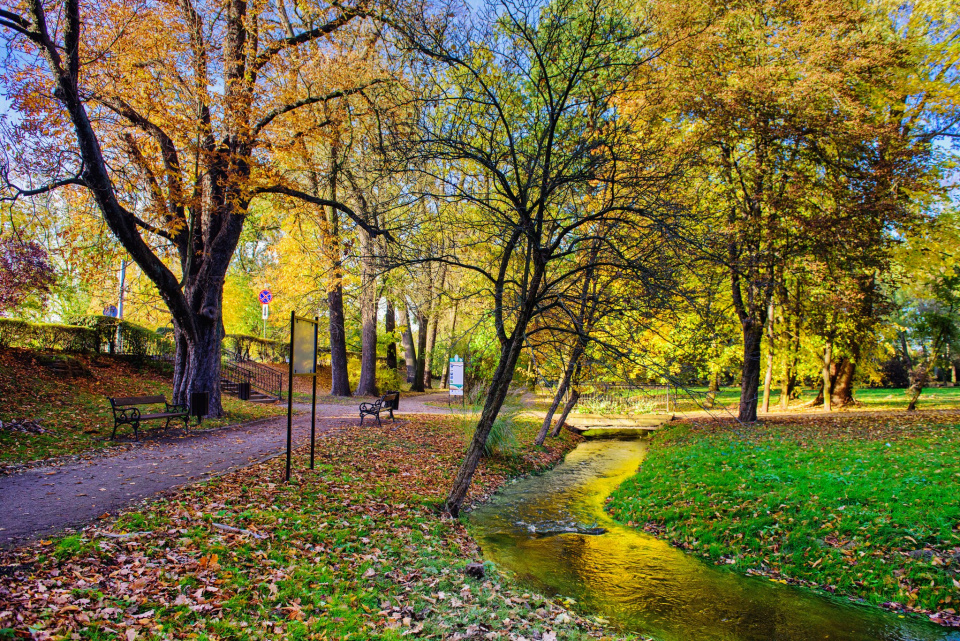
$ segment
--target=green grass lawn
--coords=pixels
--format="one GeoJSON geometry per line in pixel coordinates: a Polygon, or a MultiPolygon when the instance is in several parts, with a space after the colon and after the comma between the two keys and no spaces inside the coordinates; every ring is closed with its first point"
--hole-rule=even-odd
{"type": "MultiPolygon", "coordinates": [[[[30,421],[39,424],[44,433],[0,430],[0,463],[17,463],[79,453],[109,446],[117,443],[109,440],[113,427],[112,413],[106,396],[166,395],[167,400],[171,398],[172,387],[169,373],[150,364],[138,366],[125,361],[102,356],[98,358],[80,356],[74,357],[87,371],[82,377],[59,378],[35,362],[33,353],[23,350],[0,350],[0,420],[7,424],[11,422],[30,421]]],[[[203,428],[212,428],[238,422],[283,414],[286,406],[249,403],[224,395],[222,402],[227,414],[223,418],[203,420],[203,428]]],[[[141,424],[141,435],[163,428],[163,422],[152,421],[141,424]]],[[[133,435],[130,426],[120,426],[117,437],[129,441],[133,435]]],[[[182,421],[176,429],[172,421],[170,433],[177,429],[182,433],[182,421]]]]}
{"type": "MultiPolygon", "coordinates": [[[[864,388],[855,390],[854,397],[857,404],[850,409],[865,409],[888,410],[906,409],[909,400],[905,388],[885,389],[864,388]]],[[[960,386],[951,388],[925,388],[919,400],[918,409],[960,409],[960,386]]],[[[695,411],[701,409],[706,397],[707,387],[694,387],[678,390],[679,411],[695,411]]],[[[716,407],[735,408],[739,402],[740,392],[739,387],[723,387],[717,395],[715,403],[716,407]]],[[[817,389],[803,389],[800,399],[790,401],[790,408],[795,409],[815,399],[818,393],[817,389]]],[[[780,394],[779,390],[771,390],[771,409],[775,411],[779,410],[780,394]]]]}
{"type": "Polygon", "coordinates": [[[960,415],[934,419],[919,416],[888,418],[841,416],[766,420],[762,426],[743,427],[730,422],[672,425],[659,432],[638,474],[613,493],[608,508],[616,519],[642,528],[679,546],[742,571],[754,570],[777,577],[790,578],[879,604],[891,602],[923,611],[955,615],[960,593],[960,504],[956,490],[960,483],[960,415]]]}
{"type": "MultiPolygon", "coordinates": [[[[297,451],[294,483],[280,483],[283,462],[280,458],[193,487],[98,524],[97,529],[0,554],[7,571],[0,575],[0,638],[13,633],[40,638],[125,639],[335,639],[466,638],[535,638],[577,640],[591,637],[616,638],[548,599],[512,584],[488,564],[482,580],[464,574],[466,563],[480,560],[479,551],[460,522],[441,516],[436,510],[459,466],[466,440],[457,420],[422,416],[388,427],[350,428],[318,440],[318,469],[306,470],[305,450],[297,451]],[[10,565],[30,563],[28,570],[12,573],[10,565]],[[246,534],[218,528],[215,524],[246,530],[246,534]]],[[[576,441],[566,434],[547,448],[527,448],[513,456],[485,458],[474,480],[473,498],[494,490],[510,476],[550,466],[576,441]]],[[[516,424],[517,437],[529,443],[538,425],[529,421],[516,424]]]]}

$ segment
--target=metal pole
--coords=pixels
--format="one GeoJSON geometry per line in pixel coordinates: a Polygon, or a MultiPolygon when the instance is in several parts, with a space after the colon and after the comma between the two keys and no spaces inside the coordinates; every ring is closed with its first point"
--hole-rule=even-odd
{"type": "Polygon", "coordinates": [[[122,320],[124,316],[124,299],[125,279],[125,275],[127,264],[126,260],[122,258],[121,265],[119,284],[118,318],[122,320]]]}
{"type": "Polygon", "coordinates": [[[293,386],[294,364],[294,344],[295,312],[291,310],[290,333],[289,366],[288,395],[287,438],[286,439],[286,465],[285,480],[289,482],[291,475],[292,441],[292,398],[293,386]]]}
{"type": "MultiPolygon", "coordinates": [[[[118,320],[122,322],[124,314],[124,301],[125,275],[127,264],[126,260],[122,258],[119,282],[118,320]]],[[[115,343],[117,353],[123,353],[123,347],[122,343],[123,335],[121,329],[121,323],[118,322],[116,330],[115,343]]]]}
{"type": "Polygon", "coordinates": [[[310,469],[313,470],[315,466],[315,448],[316,406],[317,378],[317,357],[318,337],[319,317],[315,316],[314,333],[313,364],[312,397],[311,428],[311,442],[310,465],[310,469]]]}

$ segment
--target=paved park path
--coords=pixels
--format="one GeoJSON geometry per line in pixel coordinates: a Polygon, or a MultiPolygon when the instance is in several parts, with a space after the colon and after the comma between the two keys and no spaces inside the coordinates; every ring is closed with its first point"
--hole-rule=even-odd
{"type": "MultiPolygon", "coordinates": [[[[8,547],[85,525],[106,513],[114,513],[136,502],[181,486],[194,483],[274,457],[286,451],[286,415],[172,438],[154,430],[142,435],[142,445],[132,449],[68,464],[37,467],[0,477],[0,547],[8,547]]],[[[317,434],[321,435],[337,427],[356,428],[359,424],[357,405],[317,405],[317,434]]],[[[446,394],[402,398],[398,419],[410,414],[446,414],[450,410],[425,404],[446,401],[446,394]]],[[[295,445],[308,444],[310,428],[309,404],[294,404],[302,412],[293,419],[295,445]]]]}

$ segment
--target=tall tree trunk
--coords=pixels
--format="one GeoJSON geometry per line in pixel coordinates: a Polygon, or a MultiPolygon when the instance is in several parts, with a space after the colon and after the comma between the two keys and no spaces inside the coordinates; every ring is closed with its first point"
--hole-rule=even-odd
{"type": "Polygon", "coordinates": [[[439,297],[445,289],[446,265],[442,265],[440,269],[440,278],[439,287],[435,287],[433,280],[431,280],[429,288],[430,301],[429,308],[429,330],[425,350],[424,384],[425,388],[432,388],[432,381],[433,377],[432,366],[434,361],[436,340],[440,318],[439,311],[439,297]]]}
{"type": "Polygon", "coordinates": [[[518,359],[523,349],[528,316],[524,314],[518,320],[511,335],[501,349],[499,361],[491,379],[483,409],[472,439],[446,501],[446,508],[452,516],[457,517],[468,492],[472,479],[483,453],[487,439],[509,390],[518,359]]]}
{"type": "Polygon", "coordinates": [[[402,345],[404,349],[404,355],[406,367],[406,379],[408,383],[413,384],[415,380],[415,375],[417,358],[416,349],[413,340],[409,310],[405,308],[407,321],[402,334],[401,339],[402,345]]]}
{"type": "Polygon", "coordinates": [[[457,517],[468,492],[471,481],[485,448],[490,432],[508,393],[518,360],[526,341],[526,331],[534,311],[537,298],[544,276],[542,267],[534,263],[529,282],[524,280],[524,290],[527,294],[523,300],[515,319],[513,330],[508,336],[502,322],[502,315],[497,312],[495,323],[501,346],[500,357],[490,382],[481,416],[466,454],[446,500],[446,508],[452,516],[457,517]]]}
{"type": "Polygon", "coordinates": [[[544,442],[552,421],[553,416],[563,397],[565,396],[574,372],[578,365],[584,350],[579,340],[578,340],[573,349],[559,385],[539,431],[535,439],[535,445],[541,446],[544,442]]]}
{"type": "Polygon", "coordinates": [[[842,359],[838,366],[836,378],[833,385],[832,394],[832,404],[837,407],[842,407],[853,403],[853,382],[856,370],[857,360],[856,356],[851,355],[842,359]]]}
{"type": "Polygon", "coordinates": [[[731,242],[728,248],[731,268],[730,272],[732,301],[742,328],[743,340],[743,358],[741,374],[741,386],[738,414],[738,420],[744,423],[756,422],[759,397],[761,362],[761,347],[766,321],[767,308],[772,300],[774,284],[774,273],[773,266],[767,267],[765,276],[755,274],[749,278],[745,282],[736,266],[739,262],[736,242],[731,242]],[[747,287],[747,296],[744,297],[743,286],[747,287]]]}
{"type": "MultiPolygon", "coordinates": [[[[386,302],[385,323],[385,331],[388,336],[392,336],[396,328],[395,321],[395,309],[392,301],[388,297],[386,302]]],[[[398,366],[397,349],[395,341],[391,340],[387,345],[386,352],[386,367],[392,371],[396,371],[398,366]]]]}
{"type": "MultiPolygon", "coordinates": [[[[409,391],[424,391],[423,387],[422,362],[422,346],[414,343],[414,338],[412,333],[413,317],[414,316],[409,306],[405,304],[405,312],[407,320],[407,325],[403,337],[407,370],[407,379],[411,386],[409,391]]],[[[421,325],[418,337],[423,336],[424,333],[421,325]]]]}
{"type": "Polygon", "coordinates": [[[377,314],[376,275],[373,252],[374,243],[365,231],[360,230],[361,271],[361,285],[359,298],[361,322],[361,370],[356,391],[356,395],[376,395],[378,391],[376,375],[377,353],[377,314]]]}
{"type": "Polygon", "coordinates": [[[757,412],[760,382],[761,360],[761,345],[763,337],[763,324],[759,323],[752,319],[748,318],[742,321],[744,346],[738,419],[743,422],[748,423],[757,421],[757,412]]]}
{"type": "Polygon", "coordinates": [[[762,407],[761,411],[765,414],[769,412],[771,390],[774,361],[775,344],[774,321],[774,306],[772,298],[768,306],[767,319],[767,339],[768,347],[766,369],[764,381],[762,407]]]}
{"type": "Polygon", "coordinates": [[[432,366],[437,333],[438,316],[434,312],[428,320],[428,330],[425,347],[424,370],[423,381],[425,389],[432,389],[433,374],[432,370],[432,366]]]}
{"type": "MultiPolygon", "coordinates": [[[[329,252],[331,267],[327,288],[329,330],[331,358],[331,395],[347,397],[351,396],[346,348],[346,338],[343,302],[343,274],[338,211],[333,207],[329,207],[327,215],[327,229],[330,242],[329,252]]],[[[337,160],[338,150],[337,145],[331,145],[331,166],[329,178],[329,191],[331,201],[337,201],[337,160]]]]}
{"type": "Polygon", "coordinates": [[[417,343],[417,347],[415,355],[415,363],[414,380],[411,386],[411,391],[424,392],[424,374],[426,363],[426,348],[428,329],[427,325],[428,323],[427,315],[418,309],[416,315],[418,323],[417,343]]]}
{"type": "Polygon", "coordinates": [[[185,340],[182,330],[177,329],[178,324],[174,321],[177,351],[175,355],[175,374],[173,384],[173,402],[178,403],[189,404],[191,394],[195,392],[207,392],[210,404],[208,410],[210,416],[220,416],[222,412],[220,395],[221,343],[223,336],[222,329],[219,323],[196,323],[193,340],[185,340]]]}
{"type": "Polygon", "coordinates": [[[831,340],[828,340],[824,348],[822,360],[822,383],[823,387],[822,392],[824,408],[825,412],[831,412],[832,392],[831,367],[833,346],[831,340]]]}

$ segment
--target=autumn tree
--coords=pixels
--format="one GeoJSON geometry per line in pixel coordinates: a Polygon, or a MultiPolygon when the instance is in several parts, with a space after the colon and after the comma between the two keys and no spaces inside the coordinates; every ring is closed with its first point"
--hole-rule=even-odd
{"type": "MultiPolygon", "coordinates": [[[[434,207],[436,214],[446,213],[439,227],[459,242],[429,260],[476,274],[490,298],[498,351],[479,422],[445,505],[452,514],[459,513],[489,434],[507,394],[533,319],[557,305],[557,292],[580,280],[592,262],[566,260],[599,238],[620,267],[638,272],[650,268],[649,256],[636,248],[646,246],[655,238],[661,240],[661,263],[668,261],[673,214],[657,196],[671,169],[664,169],[656,148],[627,141],[648,123],[638,116],[629,118],[618,112],[617,100],[635,74],[656,53],[647,49],[647,25],[626,19],[616,5],[605,0],[560,0],[549,3],[508,0],[488,5],[473,28],[453,38],[447,33],[406,29],[407,42],[435,63],[418,136],[398,149],[422,171],[431,172],[440,187],[423,195],[440,203],[460,201],[459,208],[434,207]],[[443,172],[433,169],[452,165],[457,169],[443,172]]],[[[409,247],[408,254],[416,259],[423,254],[409,247]]]]}
{"type": "Polygon", "coordinates": [[[47,296],[56,281],[56,272],[44,247],[34,241],[25,241],[11,236],[0,238],[0,313],[5,313],[17,308],[22,304],[28,296],[47,296]]]}
{"type": "Polygon", "coordinates": [[[864,238],[879,242],[873,233],[859,234],[860,225],[885,230],[884,224],[894,224],[899,209],[887,207],[886,186],[909,174],[913,154],[924,150],[895,146],[903,155],[888,158],[884,167],[876,151],[895,136],[878,95],[895,87],[904,48],[893,39],[885,37],[868,8],[815,0],[779,2],[749,0],[732,4],[706,3],[678,9],[684,20],[702,24],[700,31],[666,52],[665,77],[655,95],[673,121],[684,123],[683,141],[698,154],[700,175],[690,206],[715,223],[714,228],[727,245],[714,256],[728,270],[732,304],[741,327],[743,343],[739,420],[756,421],[762,366],[762,345],[775,297],[791,261],[840,236],[849,249],[864,238]],[[877,195],[883,206],[871,208],[847,206],[866,193],[877,195]],[[824,189],[825,174],[837,190],[824,189]]]}
{"type": "Polygon", "coordinates": [[[332,46],[339,39],[355,42],[369,37],[368,26],[377,7],[367,2],[327,5],[262,4],[238,0],[205,3],[188,0],[146,6],[112,1],[96,2],[27,0],[0,8],[0,22],[13,49],[3,76],[15,109],[24,116],[13,141],[18,146],[3,171],[9,198],[30,197],[63,187],[83,190],[96,204],[112,232],[158,290],[172,316],[176,345],[173,402],[187,402],[191,391],[209,391],[211,414],[221,414],[219,383],[223,283],[252,201],[265,194],[280,194],[341,211],[374,236],[382,233],[335,199],[315,197],[285,182],[269,166],[273,146],[298,134],[289,128],[293,114],[375,92],[385,79],[351,67],[351,45],[332,46]],[[45,185],[23,186],[25,177],[47,176],[45,185]]]}

